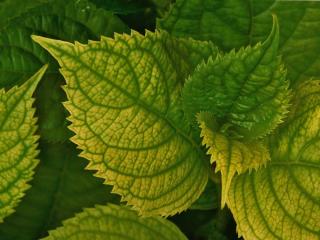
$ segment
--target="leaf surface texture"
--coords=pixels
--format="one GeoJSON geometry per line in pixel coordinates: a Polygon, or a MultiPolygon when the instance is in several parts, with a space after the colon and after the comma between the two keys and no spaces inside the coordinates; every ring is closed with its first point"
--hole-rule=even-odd
{"type": "Polygon", "coordinates": [[[207,152],[210,156],[210,163],[216,163],[215,172],[221,171],[221,182],[222,186],[221,201],[221,207],[224,207],[227,201],[227,197],[233,177],[237,173],[242,173],[248,170],[257,169],[263,165],[265,165],[270,158],[268,150],[262,142],[258,141],[249,141],[233,139],[210,127],[207,118],[212,116],[206,113],[201,113],[198,118],[201,129],[201,134],[203,144],[208,148],[207,152]]]}
{"type": "Polygon", "coordinates": [[[271,159],[266,168],[237,176],[233,181],[229,195],[229,206],[236,220],[237,224],[238,233],[246,239],[290,239],[294,240],[307,239],[320,239],[320,150],[319,146],[320,106],[320,80],[313,80],[305,83],[299,86],[299,90],[295,97],[293,107],[289,119],[270,139],[271,159]]]}

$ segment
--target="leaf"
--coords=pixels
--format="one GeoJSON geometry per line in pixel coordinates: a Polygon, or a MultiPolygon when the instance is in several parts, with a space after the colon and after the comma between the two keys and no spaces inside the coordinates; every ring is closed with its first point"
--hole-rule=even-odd
{"type": "Polygon", "coordinates": [[[252,169],[257,169],[266,163],[270,158],[268,150],[260,141],[253,141],[237,140],[220,133],[216,129],[212,129],[208,124],[208,119],[213,118],[210,114],[204,113],[200,113],[198,119],[201,130],[201,137],[203,137],[203,144],[208,147],[208,153],[211,157],[210,163],[216,163],[216,172],[221,171],[222,186],[221,201],[221,207],[222,209],[227,201],[227,197],[233,177],[237,173],[239,174],[252,169]]]}
{"type": "Polygon", "coordinates": [[[0,91],[0,162],[0,174],[1,178],[0,191],[0,223],[6,217],[12,213],[22,197],[24,196],[24,192],[30,187],[27,183],[32,177],[34,168],[39,163],[36,159],[38,154],[37,145],[38,136],[34,135],[36,128],[36,119],[33,117],[34,113],[32,106],[33,101],[32,96],[37,85],[46,70],[47,66],[44,66],[24,84],[22,86],[13,88],[6,92],[2,88],[0,91]]]}
{"type": "Polygon", "coordinates": [[[233,51],[223,56],[218,56],[215,60],[209,59],[208,63],[200,65],[186,82],[183,91],[183,97],[184,109],[189,119],[194,122],[195,115],[201,111],[207,111],[214,114],[216,118],[226,126],[230,124],[238,135],[244,136],[248,140],[260,138],[271,132],[282,120],[287,111],[289,96],[288,83],[286,80],[286,73],[280,59],[277,55],[279,36],[277,17],[274,17],[274,26],[267,40],[262,44],[258,44],[254,47],[241,48],[237,53],[233,51]]]}
{"type": "MultiPolygon", "coordinates": [[[[63,79],[58,71],[58,67],[55,60],[41,48],[32,42],[30,35],[34,33],[39,33],[65,40],[72,41],[77,40],[82,42],[86,42],[88,38],[93,39],[99,39],[101,34],[109,36],[113,36],[114,31],[122,32],[128,30],[121,21],[110,13],[101,9],[97,9],[85,0],[72,0],[67,3],[62,0],[40,4],[37,0],[33,0],[28,3],[32,3],[37,4],[28,11],[12,19],[4,26],[0,32],[0,53],[2,57],[0,60],[0,86],[8,88],[22,82],[26,79],[43,64],[49,62],[50,66],[42,81],[36,94],[36,105],[38,110],[39,120],[39,128],[42,139],[52,142],[62,142],[67,140],[71,136],[69,131],[66,130],[67,124],[66,118],[68,114],[60,103],[65,100],[65,95],[60,87],[63,83],[63,79]]],[[[15,0],[9,5],[21,5],[20,0],[15,0]]]]}
{"type": "Polygon", "coordinates": [[[320,134],[320,80],[314,80],[305,83],[299,86],[295,97],[292,111],[288,120],[270,139],[271,161],[266,168],[251,173],[247,173],[237,176],[232,183],[229,195],[229,200],[228,204],[232,212],[237,223],[238,233],[246,239],[266,239],[270,240],[277,239],[288,239],[292,240],[309,239],[307,240],[320,239],[320,150],[319,146],[320,134]]]}
{"type": "Polygon", "coordinates": [[[64,222],[63,226],[53,231],[50,231],[50,236],[44,239],[47,240],[67,240],[79,239],[83,240],[100,239],[136,239],[138,240],[143,239],[147,240],[156,239],[173,239],[178,240],[182,239],[185,240],[187,239],[179,229],[174,224],[163,218],[159,217],[139,217],[136,212],[132,211],[127,207],[121,207],[113,204],[109,204],[106,206],[96,206],[96,208],[86,209],[81,213],[76,215],[75,217],[64,222]]]}
{"type": "Polygon", "coordinates": [[[220,48],[228,51],[234,48],[239,48],[242,46],[253,45],[267,37],[272,25],[269,15],[274,14],[278,16],[281,28],[280,37],[280,50],[285,64],[288,69],[288,79],[290,79],[292,86],[296,86],[301,82],[310,79],[310,77],[320,78],[320,56],[318,53],[320,50],[320,35],[318,30],[320,22],[320,1],[276,1],[272,0],[258,1],[229,0],[177,0],[174,6],[164,19],[158,20],[157,24],[158,28],[164,29],[175,36],[184,37],[190,37],[200,40],[211,40],[220,48]]]}
{"type": "Polygon", "coordinates": [[[70,120],[73,124],[69,127],[77,134],[72,139],[82,151],[81,156],[87,158],[90,162],[87,169],[97,170],[96,176],[104,178],[106,184],[114,185],[113,191],[123,196],[122,200],[133,206],[144,214],[160,214],[166,216],[185,210],[197,199],[203,190],[207,181],[208,173],[200,147],[190,135],[189,125],[183,121],[183,115],[179,107],[180,103],[180,90],[185,78],[201,60],[218,52],[211,43],[186,40],[172,39],[166,32],[147,33],[145,37],[133,31],[131,35],[116,35],[115,40],[103,37],[100,42],[89,41],[89,45],[75,44],[33,36],[33,39],[50,52],[58,61],[62,68],[61,71],[67,82],[65,89],[69,100],[65,105],[71,114],[70,120]]]}

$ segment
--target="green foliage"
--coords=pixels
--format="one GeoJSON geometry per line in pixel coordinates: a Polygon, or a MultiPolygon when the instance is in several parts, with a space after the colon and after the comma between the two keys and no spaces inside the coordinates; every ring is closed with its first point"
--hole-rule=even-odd
{"type": "Polygon", "coordinates": [[[45,51],[34,44],[29,36],[34,33],[39,33],[49,36],[53,36],[64,40],[85,42],[89,39],[98,39],[101,34],[108,36],[112,35],[114,31],[124,32],[128,30],[119,20],[106,11],[98,10],[91,4],[84,0],[78,1],[75,0],[69,1],[66,5],[64,0],[59,0],[54,3],[48,3],[38,4],[27,12],[9,21],[0,33],[0,50],[2,56],[0,60],[0,87],[11,87],[27,78],[43,64],[49,62],[50,66],[48,72],[44,77],[43,83],[41,83],[36,97],[41,104],[37,104],[39,119],[39,126],[42,138],[51,142],[58,142],[65,141],[70,137],[70,133],[65,130],[68,123],[66,122],[67,113],[64,109],[61,103],[65,98],[63,93],[60,88],[63,81],[62,77],[58,72],[58,68],[56,63],[45,51]]]}
{"type": "Polygon", "coordinates": [[[33,115],[35,111],[32,107],[33,100],[32,96],[38,83],[46,70],[47,66],[44,66],[20,87],[15,87],[6,92],[4,89],[0,89],[0,138],[1,142],[0,147],[0,169],[1,176],[0,193],[0,223],[7,216],[12,213],[14,208],[23,196],[25,191],[29,188],[28,182],[32,177],[34,169],[38,162],[36,158],[38,154],[37,147],[37,141],[39,137],[35,135],[36,127],[36,120],[33,115]]]}
{"type": "Polygon", "coordinates": [[[101,180],[93,177],[92,173],[84,170],[86,164],[85,160],[79,157],[75,145],[67,140],[72,134],[67,128],[68,122],[65,118],[69,115],[61,103],[67,98],[60,86],[65,82],[58,69],[58,65],[52,57],[44,50],[32,41],[30,35],[35,32],[47,36],[52,36],[69,41],[74,40],[85,42],[89,39],[98,39],[101,34],[111,36],[115,31],[122,32],[128,29],[118,18],[103,10],[98,10],[91,4],[86,1],[70,1],[66,2],[62,0],[52,2],[46,1],[28,1],[24,4],[16,0],[14,1],[6,1],[2,4],[17,5],[8,9],[12,18],[5,20],[5,14],[1,14],[3,24],[0,33],[0,86],[7,89],[23,83],[38,69],[44,64],[49,62],[50,66],[39,84],[35,94],[35,104],[40,142],[38,148],[40,152],[39,156],[40,162],[35,170],[34,179],[29,183],[32,187],[16,209],[16,212],[8,217],[5,222],[0,225],[0,233],[1,239],[10,240],[32,240],[47,235],[47,231],[58,226],[63,219],[70,217],[85,207],[91,207],[95,204],[102,204],[106,202],[118,202],[117,196],[110,194],[111,188],[103,185],[101,180]]]}
{"type": "Polygon", "coordinates": [[[119,203],[119,197],[110,193],[111,190],[109,186],[102,187],[102,181],[96,178],[92,177],[92,173],[84,170],[86,163],[87,162],[77,156],[78,152],[71,143],[49,143],[41,139],[39,143],[40,153],[38,157],[41,161],[35,170],[35,174],[31,183],[32,187],[28,191],[22,202],[17,207],[15,213],[6,218],[4,222],[0,226],[0,235],[2,239],[15,240],[31,240],[38,239],[47,235],[48,229],[53,229],[60,225],[62,220],[71,217],[85,207],[91,207],[96,204],[115,203],[119,203]]]}
{"type": "Polygon", "coordinates": [[[97,206],[92,209],[86,209],[81,213],[76,215],[75,217],[64,222],[62,227],[50,232],[49,237],[45,238],[45,240],[51,240],[96,239],[134,239],[138,240],[142,239],[149,240],[155,239],[172,240],[185,240],[186,238],[175,225],[171,223],[167,220],[160,217],[156,217],[140,218],[137,213],[131,210],[127,207],[122,207],[115,205],[109,204],[106,206],[97,206]]]}
{"type": "Polygon", "coordinates": [[[301,239],[319,239],[320,221],[319,223],[320,212],[319,195],[320,197],[319,145],[320,133],[319,129],[320,109],[320,81],[313,80],[300,85],[296,93],[291,112],[288,121],[270,137],[269,142],[271,153],[271,161],[266,168],[250,174],[246,173],[237,177],[233,182],[229,196],[230,203],[229,205],[238,224],[238,233],[246,239],[292,239],[296,240],[301,239]]]}
{"type": "Polygon", "coordinates": [[[189,135],[190,129],[188,124],[183,124],[183,116],[179,107],[180,103],[179,92],[186,76],[190,73],[200,60],[216,53],[216,48],[210,44],[171,38],[166,32],[147,33],[145,37],[133,31],[131,35],[116,35],[114,39],[102,38],[100,42],[91,42],[87,45],[75,44],[33,36],[33,39],[50,52],[58,61],[62,68],[61,71],[67,82],[65,89],[69,101],[64,104],[71,114],[69,120],[73,123],[69,128],[77,134],[72,139],[83,151],[80,155],[89,160],[88,169],[97,170],[96,176],[104,178],[107,184],[114,185],[113,191],[120,194],[124,200],[144,214],[158,214],[168,216],[187,209],[200,195],[206,185],[208,172],[202,158],[201,150],[195,141],[189,135]]]}
{"type": "Polygon", "coordinates": [[[319,50],[320,2],[279,1],[201,0],[68,0],[0,0],[0,228],[0,240],[73,239],[90,240],[107,239],[236,239],[235,230],[246,240],[267,239],[302,240],[320,238],[320,172],[319,123],[320,117],[320,73],[319,50]],[[230,208],[219,209],[219,203],[230,208]]]}
{"type": "Polygon", "coordinates": [[[237,52],[232,51],[224,55],[220,55],[214,59],[210,58],[208,62],[199,66],[187,81],[183,89],[183,99],[184,109],[189,119],[193,121],[196,115],[199,111],[207,111],[213,114],[219,123],[221,122],[237,134],[247,139],[257,139],[271,132],[281,121],[287,111],[289,97],[288,84],[286,80],[286,73],[280,59],[277,54],[279,37],[278,23],[276,18],[274,18],[274,25],[269,37],[263,44],[258,44],[254,47],[242,48],[237,52]]]}
{"type": "Polygon", "coordinates": [[[287,110],[289,97],[288,84],[286,80],[286,74],[277,53],[279,37],[278,22],[274,16],[274,24],[270,36],[263,44],[258,44],[254,47],[242,48],[237,53],[233,51],[223,56],[218,55],[215,60],[209,59],[208,63],[200,65],[186,82],[183,89],[183,98],[184,110],[191,122],[195,119],[196,114],[200,111],[209,111],[199,115],[197,120],[200,125],[203,144],[209,148],[208,152],[211,156],[211,163],[216,162],[217,166],[216,171],[221,171],[222,183],[222,194],[221,203],[223,208],[225,204],[232,178],[237,173],[241,173],[249,169],[255,169],[264,164],[270,159],[268,151],[260,141],[256,140],[271,132],[281,121],[287,110]]]}
{"type": "Polygon", "coordinates": [[[259,141],[238,140],[219,132],[219,130],[215,127],[211,127],[210,124],[214,118],[213,116],[207,113],[200,113],[198,119],[201,129],[201,137],[203,137],[203,144],[208,147],[208,153],[211,157],[210,163],[216,163],[216,171],[221,171],[222,192],[221,195],[221,207],[223,207],[227,201],[227,197],[232,179],[236,173],[242,173],[248,170],[257,169],[264,164],[270,159],[269,153],[266,147],[259,141]]]}
{"type": "Polygon", "coordinates": [[[224,50],[228,51],[234,48],[238,49],[244,46],[253,45],[260,41],[264,40],[269,33],[272,25],[270,15],[275,14],[278,16],[280,25],[280,50],[285,64],[288,69],[288,76],[293,86],[312,77],[320,78],[320,58],[318,53],[320,50],[320,35],[318,30],[320,22],[320,5],[318,1],[277,1],[273,0],[253,1],[233,0],[176,0],[176,3],[164,19],[158,20],[158,27],[166,30],[175,36],[186,37],[190,37],[200,40],[211,40],[219,47],[224,50]]]}

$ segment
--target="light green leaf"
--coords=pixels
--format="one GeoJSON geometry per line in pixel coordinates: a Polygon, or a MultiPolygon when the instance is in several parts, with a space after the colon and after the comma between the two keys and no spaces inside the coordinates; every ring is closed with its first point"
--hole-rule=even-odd
{"type": "Polygon", "coordinates": [[[32,177],[34,169],[38,162],[36,158],[38,154],[37,145],[38,136],[34,136],[36,129],[36,120],[33,116],[35,111],[32,108],[33,101],[32,96],[38,83],[46,70],[47,66],[44,66],[32,77],[20,87],[15,87],[6,92],[3,88],[0,91],[0,175],[1,179],[0,190],[0,223],[7,216],[11,214],[29,186],[27,183],[32,177]]]}
{"type": "Polygon", "coordinates": [[[228,204],[233,214],[238,226],[238,233],[248,240],[269,239],[267,240],[280,239],[300,240],[302,239],[315,240],[320,238],[320,80],[313,80],[300,85],[294,100],[293,108],[287,123],[280,128],[270,139],[271,161],[266,168],[250,173],[246,173],[236,177],[233,182],[229,194],[229,200],[228,204]]]}
{"type": "Polygon", "coordinates": [[[222,209],[227,201],[227,197],[232,179],[236,173],[242,173],[248,170],[256,169],[265,164],[270,158],[267,148],[259,141],[253,141],[237,140],[220,133],[217,129],[213,128],[208,125],[209,121],[214,118],[207,113],[202,113],[198,115],[198,120],[201,130],[201,137],[203,137],[203,144],[208,147],[208,153],[211,157],[210,163],[216,163],[216,172],[221,171],[222,186],[221,201],[222,209]]]}
{"type": "Polygon", "coordinates": [[[220,48],[228,51],[232,49],[254,44],[265,39],[270,31],[272,24],[270,17],[271,13],[278,16],[281,28],[280,37],[280,51],[287,68],[288,68],[288,79],[290,79],[292,86],[296,86],[299,82],[307,80],[311,77],[320,78],[320,37],[319,31],[320,17],[320,1],[287,1],[265,0],[261,1],[225,0],[177,0],[174,6],[164,19],[158,21],[158,27],[166,30],[176,36],[183,37],[190,37],[200,40],[211,40],[220,48]]]}
{"type": "Polygon", "coordinates": [[[81,213],[76,215],[75,217],[64,222],[62,227],[49,232],[49,237],[45,238],[45,240],[79,240],[77,239],[86,240],[101,240],[110,239],[118,240],[122,239],[127,240],[127,239],[146,240],[158,239],[169,240],[185,240],[187,239],[179,229],[172,222],[160,217],[139,217],[137,213],[131,210],[127,207],[122,207],[115,205],[109,204],[106,206],[97,206],[94,208],[86,209],[81,213]]]}
{"type": "Polygon", "coordinates": [[[180,109],[180,90],[185,78],[201,60],[218,52],[211,43],[171,38],[166,32],[147,33],[145,37],[133,31],[132,36],[126,35],[116,35],[115,40],[103,37],[100,42],[90,41],[88,45],[75,44],[38,37],[32,37],[54,56],[62,67],[61,71],[67,82],[65,89],[69,100],[65,105],[71,114],[70,120],[72,124],[70,128],[77,134],[71,139],[84,151],[80,154],[90,161],[88,169],[97,170],[96,176],[104,178],[106,184],[114,185],[113,191],[122,195],[122,199],[132,205],[143,214],[152,214],[171,215],[186,209],[198,198],[205,186],[208,176],[208,170],[199,144],[192,139],[190,127],[183,119],[183,115],[180,109]]]}
{"type": "Polygon", "coordinates": [[[208,63],[199,66],[187,81],[183,90],[183,96],[184,110],[191,121],[194,121],[195,115],[201,111],[207,111],[213,113],[217,119],[225,125],[230,124],[236,133],[248,139],[254,139],[259,138],[271,132],[281,121],[284,116],[287,112],[289,98],[288,83],[286,80],[286,74],[280,59],[277,55],[279,36],[279,32],[277,18],[274,16],[274,26],[267,40],[262,44],[258,44],[254,47],[241,48],[237,53],[233,51],[223,56],[219,56],[215,59],[209,59],[208,63]]]}

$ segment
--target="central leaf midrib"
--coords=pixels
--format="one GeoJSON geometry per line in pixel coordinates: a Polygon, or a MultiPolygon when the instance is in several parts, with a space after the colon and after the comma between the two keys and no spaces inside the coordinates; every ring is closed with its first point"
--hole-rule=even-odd
{"type": "Polygon", "coordinates": [[[274,187],[274,180],[272,177],[271,171],[268,171],[266,172],[267,176],[267,180],[269,184],[271,192],[273,195],[278,205],[283,212],[285,216],[287,216],[290,220],[301,228],[313,233],[317,234],[319,232],[317,231],[312,229],[305,225],[301,223],[293,216],[288,211],[285,207],[282,201],[279,196],[278,197],[277,191],[274,187]]]}
{"type": "Polygon", "coordinates": [[[137,103],[136,104],[152,114],[166,122],[172,129],[184,139],[192,145],[198,152],[202,152],[201,150],[195,142],[195,141],[188,136],[181,130],[180,129],[175,127],[173,123],[167,118],[160,113],[152,109],[144,102],[137,98],[133,96],[127,91],[111,81],[106,78],[101,74],[93,69],[88,65],[82,61],[81,61],[75,56],[64,50],[53,45],[50,46],[55,50],[59,52],[61,52],[65,55],[73,59],[89,70],[91,72],[97,76],[98,78],[106,80],[110,85],[114,87],[125,95],[129,98],[133,99],[133,101],[137,103]]]}
{"type": "Polygon", "coordinates": [[[244,93],[243,95],[244,87],[250,80],[250,77],[256,70],[257,69],[264,58],[266,54],[266,53],[272,46],[274,41],[272,38],[269,43],[269,36],[267,40],[268,41],[266,41],[258,47],[261,47],[261,50],[257,49],[257,45],[251,48],[250,50],[254,51],[252,52],[261,51],[261,55],[260,55],[258,60],[247,72],[243,80],[240,84],[239,88],[238,93],[232,100],[231,108],[229,112],[228,113],[228,118],[231,118],[232,120],[232,116],[230,116],[230,113],[233,113],[236,104],[239,100],[240,97],[245,95],[244,93]]]}
{"type": "MultiPolygon", "coordinates": [[[[151,174],[143,174],[145,175],[139,174],[137,175],[132,173],[132,174],[121,171],[116,168],[112,167],[108,165],[107,168],[121,175],[128,176],[126,177],[131,177],[136,179],[151,178],[157,177],[163,175],[168,172],[172,171],[172,169],[175,169],[185,161],[185,159],[188,159],[188,157],[190,150],[189,150],[184,156],[173,164],[162,169],[161,170],[157,169],[158,171],[151,174]]],[[[195,161],[194,161],[192,166],[194,166],[195,161]]]]}

